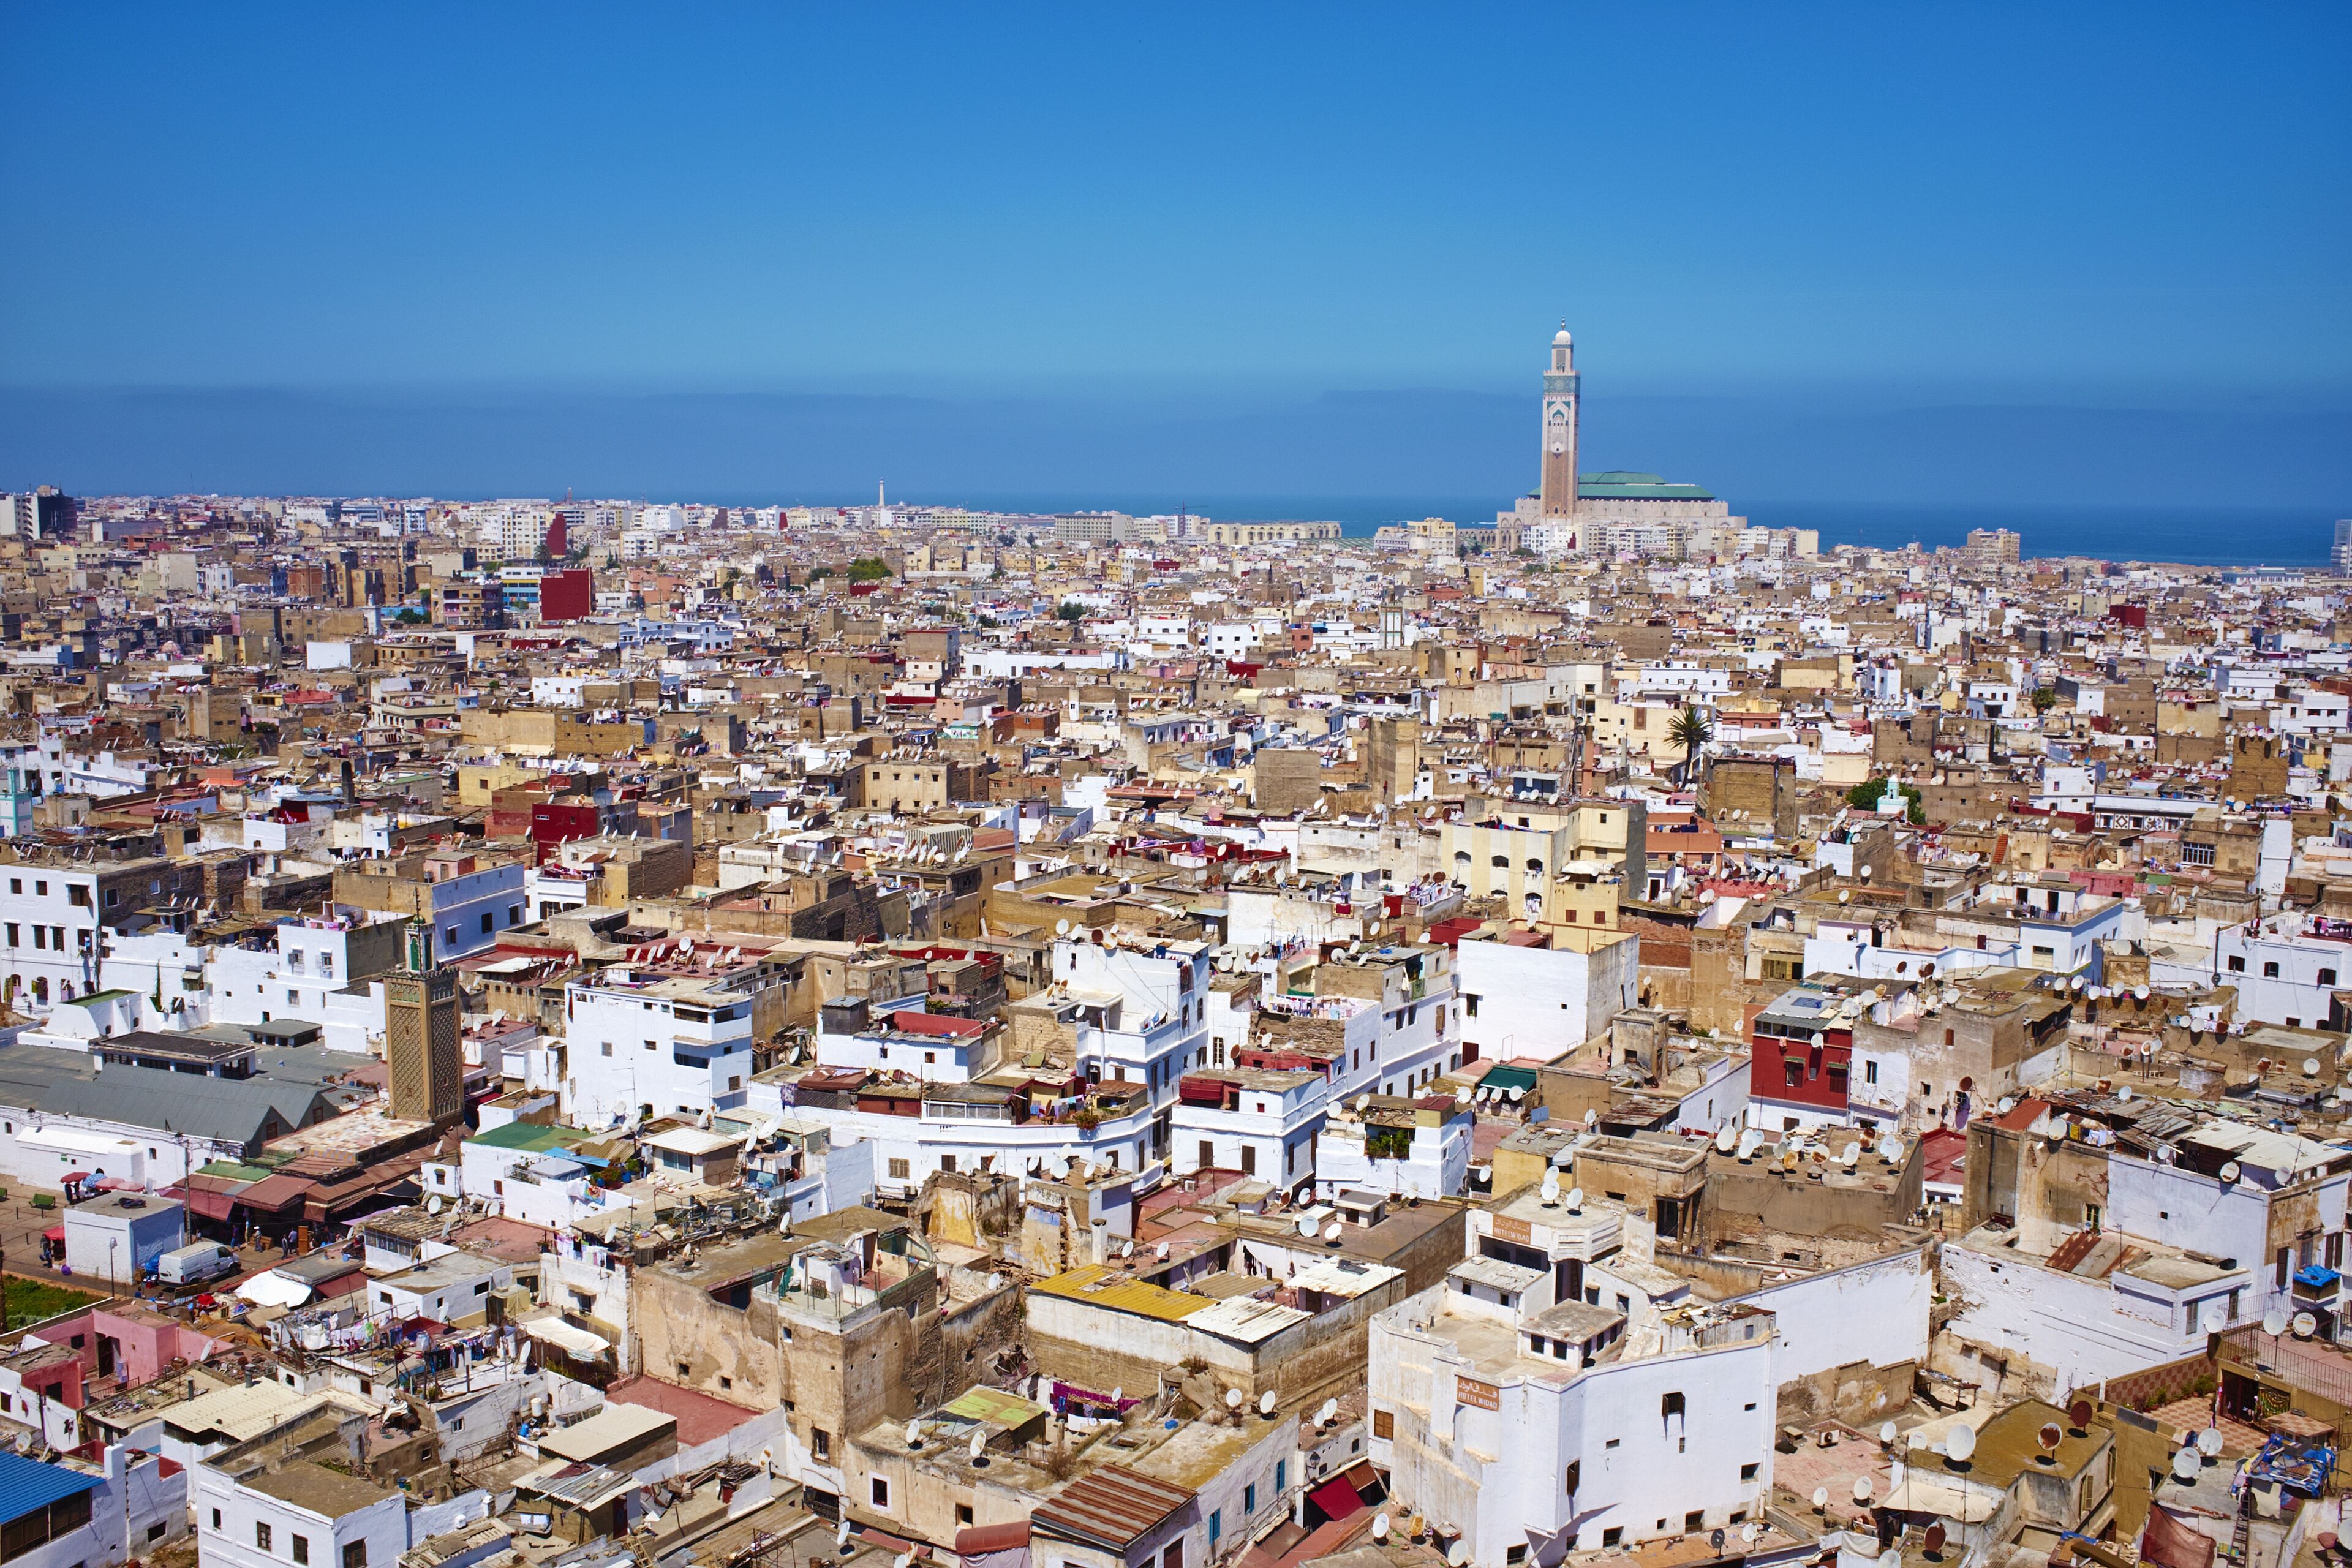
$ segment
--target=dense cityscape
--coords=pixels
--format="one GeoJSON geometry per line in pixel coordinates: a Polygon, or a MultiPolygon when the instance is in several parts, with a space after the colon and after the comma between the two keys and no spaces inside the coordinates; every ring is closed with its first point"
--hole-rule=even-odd
{"type": "Polygon", "coordinates": [[[1486,518],[1404,520],[1360,540],[1322,521],[987,511],[892,500],[844,508],[540,498],[11,495],[0,510],[8,714],[0,811],[0,1166],[11,1348],[0,1359],[6,1554],[39,1568],[699,1564],[703,1568],[1386,1568],[1831,1563],[2284,1568],[2331,1553],[2352,1353],[2341,1347],[2352,1072],[2352,640],[2338,574],[2042,557],[2006,530],[1952,547],[1823,545],[1811,531],[1755,527],[1693,477],[1580,468],[1581,384],[1565,327],[1529,374],[1535,489],[1486,518]]]}

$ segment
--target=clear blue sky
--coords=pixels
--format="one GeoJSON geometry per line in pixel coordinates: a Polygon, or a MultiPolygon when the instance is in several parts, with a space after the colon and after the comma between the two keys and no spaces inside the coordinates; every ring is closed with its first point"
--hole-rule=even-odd
{"type": "MultiPolygon", "coordinates": [[[[428,400],[467,388],[893,393],[979,401],[1310,397],[1325,392],[1526,393],[1551,325],[1569,317],[1593,396],[1711,395],[1838,418],[1883,400],[2335,411],[2352,383],[2352,9],[2331,5],[1948,5],[1013,7],[36,5],[0,9],[12,110],[0,146],[0,389],[397,389],[428,400]]],[[[354,441],[354,474],[431,464],[429,445],[390,454],[354,441]]],[[[38,456],[0,447],[1,483],[38,456]]]]}

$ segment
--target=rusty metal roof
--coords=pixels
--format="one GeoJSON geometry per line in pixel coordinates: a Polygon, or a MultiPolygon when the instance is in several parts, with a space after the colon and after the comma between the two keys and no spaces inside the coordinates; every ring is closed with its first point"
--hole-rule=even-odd
{"type": "Polygon", "coordinates": [[[1193,1490],[1115,1465],[1106,1465],[1075,1481],[1032,1510],[1032,1524],[1065,1537],[1123,1552],[1197,1497],[1193,1490]]]}
{"type": "Polygon", "coordinates": [[[1105,1265],[1087,1265],[1031,1286],[1031,1293],[1052,1296],[1170,1321],[1181,1321],[1213,1305],[1206,1297],[1181,1293],[1140,1279],[1122,1269],[1105,1265]]]}

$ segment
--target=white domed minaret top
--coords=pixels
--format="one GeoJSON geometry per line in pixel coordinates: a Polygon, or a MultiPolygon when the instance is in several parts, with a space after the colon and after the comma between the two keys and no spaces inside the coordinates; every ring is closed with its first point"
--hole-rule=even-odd
{"type": "Polygon", "coordinates": [[[1572,364],[1572,338],[1564,322],[1552,342],[1550,363],[1544,380],[1541,455],[1540,510],[1543,516],[1559,517],[1572,516],[1576,504],[1579,380],[1572,364]]]}

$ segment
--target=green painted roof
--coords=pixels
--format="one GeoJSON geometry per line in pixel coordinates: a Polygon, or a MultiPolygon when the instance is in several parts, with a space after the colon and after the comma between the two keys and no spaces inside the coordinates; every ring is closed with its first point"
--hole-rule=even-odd
{"type": "Polygon", "coordinates": [[[592,1134],[570,1129],[546,1126],[518,1121],[467,1139],[467,1142],[488,1147],[530,1152],[541,1152],[552,1149],[570,1149],[589,1141],[592,1134]]]}
{"type": "Polygon", "coordinates": [[[1686,500],[1715,500],[1713,493],[1695,485],[1670,483],[1660,475],[1640,472],[1613,470],[1579,475],[1578,493],[1580,498],[1611,499],[1645,499],[1686,500]]]}

